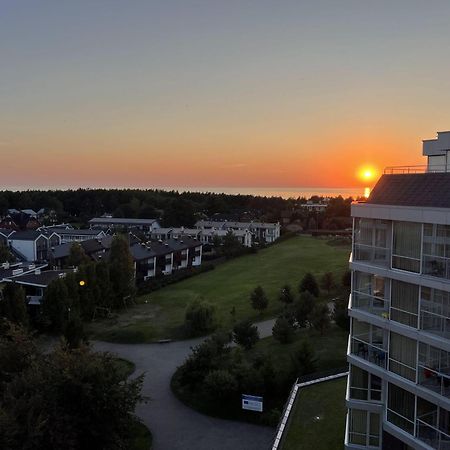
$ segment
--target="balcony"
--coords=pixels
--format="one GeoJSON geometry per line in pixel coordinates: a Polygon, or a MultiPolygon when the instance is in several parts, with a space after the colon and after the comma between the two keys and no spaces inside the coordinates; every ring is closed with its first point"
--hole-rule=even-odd
{"type": "Polygon", "coordinates": [[[366,263],[377,266],[384,267],[389,267],[390,263],[390,252],[388,248],[372,246],[373,245],[359,244],[354,243],[353,252],[353,262],[361,262],[366,263]]]}
{"type": "Polygon", "coordinates": [[[352,301],[351,305],[352,309],[359,309],[384,318],[389,318],[389,302],[382,297],[381,292],[379,297],[376,292],[372,295],[366,293],[355,291],[352,295],[352,301]]]}
{"type": "Polygon", "coordinates": [[[422,418],[416,418],[416,434],[418,439],[419,439],[434,449],[441,450],[450,450],[450,436],[444,432],[426,422],[422,419],[428,420],[427,416],[422,418]]]}
{"type": "Polygon", "coordinates": [[[374,364],[383,368],[386,369],[387,353],[382,342],[376,343],[377,342],[370,343],[364,340],[357,337],[351,337],[351,354],[352,354],[374,364]]]}

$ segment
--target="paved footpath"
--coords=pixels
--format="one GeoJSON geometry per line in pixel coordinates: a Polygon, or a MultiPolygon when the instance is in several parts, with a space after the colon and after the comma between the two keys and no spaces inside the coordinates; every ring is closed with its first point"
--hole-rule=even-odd
{"type": "MultiPolygon", "coordinates": [[[[170,387],[170,380],[177,367],[181,365],[190,353],[191,347],[200,343],[202,339],[186,341],[179,341],[166,344],[119,344],[95,341],[94,345],[95,349],[101,351],[109,351],[133,362],[136,366],[136,375],[146,372],[142,394],[151,398],[149,402],[138,406],[136,412],[153,433],[154,442],[153,450],[264,450],[268,449],[276,431],[271,428],[239,422],[223,420],[203,415],[182,404],[172,393],[170,387]]],[[[270,320],[257,324],[262,338],[270,335],[274,320],[270,320]]]]}

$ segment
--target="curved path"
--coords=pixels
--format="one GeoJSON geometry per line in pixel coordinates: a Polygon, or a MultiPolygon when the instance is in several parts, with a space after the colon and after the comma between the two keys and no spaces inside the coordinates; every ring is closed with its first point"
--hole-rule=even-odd
{"type": "MultiPolygon", "coordinates": [[[[136,366],[136,375],[146,371],[142,394],[150,397],[150,401],[137,407],[136,413],[150,429],[153,435],[154,450],[262,450],[268,449],[276,431],[271,428],[239,422],[229,421],[210,417],[199,413],[180,402],[172,393],[170,387],[170,380],[177,367],[182,364],[190,352],[191,347],[200,343],[202,339],[181,341],[164,344],[140,344],[136,345],[108,343],[98,341],[94,343],[95,350],[108,351],[133,362],[136,366]]],[[[261,338],[270,335],[274,320],[258,323],[261,338]]]]}

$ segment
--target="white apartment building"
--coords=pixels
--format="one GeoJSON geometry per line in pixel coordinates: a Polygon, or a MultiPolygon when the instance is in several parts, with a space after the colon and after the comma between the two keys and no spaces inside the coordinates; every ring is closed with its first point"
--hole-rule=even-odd
{"type": "Polygon", "coordinates": [[[346,402],[348,410],[345,438],[345,449],[424,450],[450,450],[450,157],[450,132],[443,132],[434,140],[424,141],[423,150],[429,164],[424,169],[414,168],[389,169],[380,179],[365,203],[352,204],[353,230],[353,246],[350,266],[352,273],[352,287],[349,305],[351,324],[347,356],[349,368],[346,402]]]}

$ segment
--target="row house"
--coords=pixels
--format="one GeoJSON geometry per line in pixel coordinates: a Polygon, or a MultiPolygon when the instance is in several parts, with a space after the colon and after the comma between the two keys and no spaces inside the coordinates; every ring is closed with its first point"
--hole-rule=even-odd
{"type": "Polygon", "coordinates": [[[202,257],[202,244],[194,239],[184,238],[182,239],[171,239],[164,241],[152,241],[137,243],[129,247],[135,261],[136,273],[136,281],[144,281],[150,278],[161,275],[169,275],[178,270],[201,265],[202,257]]]}
{"type": "Polygon", "coordinates": [[[268,244],[274,242],[280,237],[281,229],[280,223],[250,222],[215,221],[201,220],[195,224],[195,228],[204,229],[228,230],[235,231],[239,230],[243,231],[247,230],[251,232],[254,238],[255,238],[259,241],[264,241],[268,244]]]}
{"type": "Polygon", "coordinates": [[[227,230],[221,229],[209,228],[207,229],[202,229],[199,236],[199,240],[205,245],[210,244],[211,246],[214,242],[214,239],[218,237],[218,238],[223,239],[230,231],[242,246],[248,247],[252,247],[252,241],[253,237],[252,233],[248,230],[227,230]]]}
{"type": "Polygon", "coordinates": [[[25,291],[28,306],[39,306],[47,288],[52,282],[58,279],[63,278],[70,272],[74,270],[41,270],[47,267],[44,265],[37,265],[29,270],[25,270],[17,269],[13,270],[11,276],[7,277],[3,277],[2,281],[6,283],[15,283],[23,287],[25,291]]]}
{"type": "Polygon", "coordinates": [[[157,219],[145,219],[123,218],[100,217],[89,220],[89,225],[91,229],[114,230],[125,230],[129,231],[138,230],[146,234],[150,233],[156,229],[161,227],[157,219]]]}
{"type": "Polygon", "coordinates": [[[106,236],[105,231],[96,229],[76,229],[70,226],[66,225],[62,225],[60,226],[42,227],[38,229],[46,234],[57,233],[61,239],[61,243],[66,243],[81,242],[92,239],[101,239],[106,236]]]}
{"type": "MultiPolygon", "coordinates": [[[[188,238],[178,239],[171,239],[164,241],[152,241],[142,242],[132,234],[128,235],[131,254],[134,260],[136,276],[136,281],[144,281],[150,278],[160,275],[168,275],[177,270],[201,265],[202,257],[202,243],[196,240],[188,238]]],[[[109,256],[109,251],[114,237],[109,235],[99,239],[92,239],[78,243],[83,249],[86,255],[95,261],[107,260],[109,256]]],[[[66,243],[57,246],[50,249],[49,256],[49,261],[52,267],[59,268],[67,266],[68,260],[73,243],[66,243]]]]}
{"type": "Polygon", "coordinates": [[[48,256],[49,249],[61,244],[61,238],[57,233],[45,234],[41,232],[29,230],[27,231],[15,231],[7,236],[7,242],[9,247],[12,252],[19,260],[32,262],[41,261],[46,261],[48,256]]]}
{"type": "Polygon", "coordinates": [[[18,231],[21,230],[35,230],[41,226],[40,222],[37,218],[30,215],[24,212],[20,211],[16,213],[12,213],[0,220],[0,228],[5,229],[9,229],[18,231]]]}

